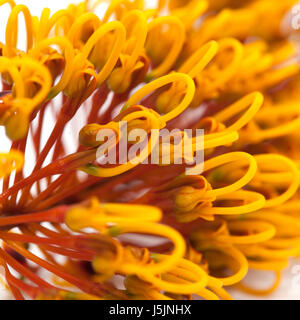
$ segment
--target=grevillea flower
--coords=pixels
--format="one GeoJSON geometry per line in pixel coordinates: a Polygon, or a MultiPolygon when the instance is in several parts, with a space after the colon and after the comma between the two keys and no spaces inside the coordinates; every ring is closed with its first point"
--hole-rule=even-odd
{"type": "Polygon", "coordinates": [[[11,142],[11,149],[0,154],[1,193],[0,198],[0,264],[3,268],[6,288],[17,299],[149,299],[178,300],[199,297],[206,299],[232,299],[228,291],[232,286],[252,294],[269,294],[279,286],[281,271],[287,266],[289,259],[300,255],[299,138],[297,132],[300,127],[298,49],[287,33],[280,32],[281,21],[297,0],[284,1],[182,0],[158,1],[157,7],[148,9],[144,0],[109,0],[100,18],[94,11],[103,1],[86,1],[51,14],[50,9],[44,9],[40,17],[31,16],[29,9],[10,0],[1,0],[0,5],[9,5],[11,11],[6,25],[5,40],[0,47],[0,69],[2,84],[0,107],[0,123],[11,142]],[[151,132],[178,128],[169,148],[175,153],[178,148],[174,137],[186,137],[186,129],[190,129],[193,134],[189,141],[193,153],[178,165],[174,154],[169,164],[165,163],[163,142],[151,132]],[[127,132],[144,129],[146,142],[131,162],[120,157],[116,164],[98,162],[98,150],[102,147],[106,156],[126,141],[125,152],[138,143],[129,139],[127,132]],[[249,268],[275,273],[276,279],[272,287],[260,290],[246,286],[243,281],[249,268]],[[203,172],[196,175],[188,175],[189,161],[198,151],[204,155],[203,172]],[[24,15],[27,37],[26,50],[18,48],[18,17],[24,15]],[[153,144],[159,145],[157,163],[148,163],[154,152],[153,144]],[[204,130],[203,144],[197,143],[196,129],[204,130]],[[114,133],[100,141],[98,134],[102,129],[114,133]],[[119,130],[124,121],[128,124],[126,133],[119,130]]]}

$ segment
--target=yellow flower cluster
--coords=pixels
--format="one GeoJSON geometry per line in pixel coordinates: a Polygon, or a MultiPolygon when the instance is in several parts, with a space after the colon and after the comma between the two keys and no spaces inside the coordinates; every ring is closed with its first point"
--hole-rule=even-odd
{"type": "Polygon", "coordinates": [[[15,5],[13,0],[1,0],[0,5],[9,5],[11,9],[6,27],[5,42],[0,45],[0,72],[2,76],[2,91],[0,105],[0,122],[11,142],[11,152],[0,154],[0,177],[2,181],[0,230],[0,265],[4,267],[7,286],[16,299],[23,299],[25,294],[35,299],[191,299],[196,296],[206,299],[232,299],[226,288],[233,286],[252,294],[268,294],[278,287],[281,272],[287,265],[290,258],[300,256],[300,202],[299,183],[300,155],[298,130],[300,126],[298,49],[290,32],[282,32],[282,22],[296,1],[248,0],[160,0],[155,8],[148,8],[144,0],[86,1],[51,14],[49,9],[44,9],[40,17],[32,16],[26,5],[15,5]],[[184,135],[184,129],[204,129],[204,145],[196,144],[196,137],[192,136],[192,153],[202,151],[204,155],[204,169],[201,175],[185,175],[188,163],[164,165],[161,155],[159,164],[143,164],[153,151],[152,146],[159,138],[150,138],[146,146],[133,161],[111,165],[100,165],[96,162],[98,146],[97,133],[101,128],[116,131],[117,139],[110,147],[115,148],[121,141],[118,131],[120,121],[126,121],[129,129],[143,129],[150,135],[151,130],[180,128],[179,135],[184,135]],[[261,290],[247,287],[243,282],[249,268],[276,273],[276,280],[272,287],[261,290]],[[72,127],[72,134],[79,137],[75,152],[69,153],[64,137],[67,126],[77,124],[79,111],[84,115],[84,126],[78,130],[72,127]],[[27,50],[18,49],[18,23],[21,12],[24,16],[27,38],[27,50]],[[42,142],[49,110],[54,112],[55,123],[46,140],[42,142]],[[34,152],[35,162],[31,173],[27,176],[22,168],[29,152],[34,152]],[[41,267],[55,275],[48,281],[39,276],[41,267]],[[101,18],[95,13],[98,5],[106,5],[101,18]],[[122,277],[123,289],[114,282],[116,276],[122,277]],[[29,281],[23,281],[12,273],[10,267],[29,281]],[[34,254],[33,247],[38,247],[42,257],[34,254]],[[39,267],[33,270],[28,261],[35,263],[39,267]],[[64,261],[57,260],[57,256],[64,256],[64,261]],[[34,150],[27,149],[30,141],[34,150]]]}

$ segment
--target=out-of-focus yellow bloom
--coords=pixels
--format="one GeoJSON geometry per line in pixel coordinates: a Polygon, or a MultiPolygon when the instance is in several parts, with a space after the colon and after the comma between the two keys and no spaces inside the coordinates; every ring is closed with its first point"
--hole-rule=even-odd
{"type": "Polygon", "coordinates": [[[50,91],[52,81],[50,73],[47,68],[35,60],[28,57],[16,58],[11,59],[0,57],[0,73],[7,72],[13,80],[14,84],[12,93],[8,94],[3,97],[3,103],[1,107],[1,114],[0,123],[5,126],[7,135],[13,140],[21,139],[27,133],[30,117],[35,108],[41,107],[39,106],[47,97],[50,91]]]}
{"type": "Polygon", "coordinates": [[[20,152],[16,150],[12,150],[8,153],[1,153],[0,156],[0,174],[1,178],[5,177],[13,171],[15,170],[17,171],[21,169],[24,163],[24,155],[20,152]]]}

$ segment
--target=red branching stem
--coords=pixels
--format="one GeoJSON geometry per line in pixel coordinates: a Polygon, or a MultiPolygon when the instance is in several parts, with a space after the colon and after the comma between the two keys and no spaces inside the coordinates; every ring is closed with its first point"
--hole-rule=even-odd
{"type": "Polygon", "coordinates": [[[70,187],[63,190],[61,192],[54,195],[43,202],[40,203],[36,208],[39,210],[44,210],[44,209],[52,206],[57,203],[58,203],[66,198],[83,190],[94,184],[96,180],[99,180],[99,178],[93,177],[92,179],[88,179],[85,181],[81,183],[74,186],[70,186],[70,187]]]}
{"type": "Polygon", "coordinates": [[[68,257],[72,259],[76,259],[82,261],[92,261],[94,258],[96,254],[88,253],[81,251],[80,252],[78,251],[71,250],[67,248],[62,248],[56,247],[49,245],[40,245],[40,247],[46,250],[63,256],[68,257]]]}
{"type": "Polygon", "coordinates": [[[65,174],[60,176],[47,187],[44,191],[40,192],[36,198],[32,201],[31,201],[27,207],[28,210],[34,209],[40,202],[46,198],[61,185],[61,183],[67,179],[70,175],[72,173],[67,173],[65,174]]]}
{"type": "Polygon", "coordinates": [[[83,291],[92,294],[98,295],[104,292],[100,285],[90,281],[80,279],[70,274],[65,272],[65,271],[62,267],[54,265],[40,258],[24,248],[16,244],[8,243],[9,248],[10,247],[23,256],[28,259],[52,273],[63,279],[68,282],[74,285],[83,291]]]}
{"type": "Polygon", "coordinates": [[[5,270],[5,277],[8,285],[13,295],[16,300],[25,300],[19,289],[20,289],[28,293],[30,292],[29,287],[29,285],[18,279],[13,276],[10,272],[7,266],[8,265],[4,263],[2,264],[5,270]]]}
{"type": "Polygon", "coordinates": [[[67,238],[62,239],[54,238],[50,238],[35,236],[30,235],[13,233],[9,232],[0,231],[0,238],[3,240],[7,240],[26,243],[45,244],[50,245],[54,245],[67,247],[68,246],[72,246],[74,241],[72,241],[72,238],[67,239],[67,238]]]}
{"type": "MultiPolygon", "coordinates": [[[[35,152],[36,154],[36,158],[38,157],[40,150],[41,138],[42,130],[44,119],[45,111],[48,104],[47,102],[41,109],[39,112],[38,117],[38,121],[37,128],[35,132],[32,131],[33,140],[35,152]]],[[[30,128],[32,129],[32,125],[30,128]]]]}
{"type": "MultiPolygon", "coordinates": [[[[25,225],[19,227],[22,228],[22,232],[24,232],[24,228],[25,228],[31,232],[36,233],[34,232],[39,232],[48,237],[55,238],[60,238],[65,239],[66,234],[62,234],[49,229],[37,223],[31,223],[24,226],[25,225]]],[[[67,234],[68,237],[71,234],[67,234]]]]}
{"type": "MultiPolygon", "coordinates": [[[[34,172],[29,176],[20,181],[4,192],[0,196],[0,202],[2,202],[10,196],[21,189],[25,188],[30,189],[33,183],[41,179],[50,176],[48,175],[53,175],[65,173],[69,171],[73,171],[78,168],[90,162],[95,160],[96,155],[96,151],[93,149],[91,149],[86,151],[69,155],[61,159],[56,160],[45,167],[38,170],[34,172]]],[[[24,192],[23,194],[24,198],[25,196],[24,192]]]]}
{"type": "Polygon", "coordinates": [[[46,222],[44,221],[53,222],[60,222],[60,223],[64,222],[65,213],[70,208],[66,205],[62,205],[45,211],[35,213],[31,213],[6,217],[1,217],[0,220],[0,226],[10,226],[27,223],[36,222],[46,222]]]}
{"type": "Polygon", "coordinates": [[[8,264],[14,269],[22,275],[29,279],[30,280],[34,283],[43,288],[50,288],[48,289],[54,288],[52,285],[42,279],[32,272],[27,268],[20,263],[10,255],[0,248],[0,257],[8,264]]]}
{"type": "MultiPolygon", "coordinates": [[[[45,145],[39,155],[37,159],[36,164],[33,170],[34,171],[41,168],[42,165],[47,155],[58,138],[62,134],[65,124],[71,119],[67,116],[61,111],[58,116],[57,121],[45,145]]],[[[62,108],[63,109],[65,108],[64,107],[68,106],[73,102],[69,99],[67,99],[67,100],[62,108]]]]}
{"type": "Polygon", "coordinates": [[[97,121],[99,109],[105,102],[109,93],[109,90],[106,84],[105,84],[101,86],[100,86],[95,93],[92,98],[92,106],[89,115],[87,119],[87,123],[91,123],[97,121]]]}
{"type": "MultiPolygon", "coordinates": [[[[61,137],[63,133],[65,126],[72,118],[76,112],[80,104],[72,99],[67,98],[64,104],[61,109],[56,122],[52,131],[46,143],[41,152],[37,158],[35,166],[32,172],[33,173],[41,168],[48,154],[52,148],[61,137]]],[[[28,197],[32,184],[27,186],[22,195],[19,203],[22,206],[28,197]]]]}
{"type": "Polygon", "coordinates": [[[111,116],[113,111],[118,105],[127,100],[129,93],[127,92],[128,93],[120,94],[114,94],[111,102],[107,109],[101,114],[99,116],[96,122],[102,124],[108,123],[108,122],[112,120],[112,118],[111,116]]]}
{"type": "MultiPolygon", "coordinates": [[[[27,140],[28,138],[28,134],[21,140],[20,141],[18,146],[18,150],[25,154],[27,140]]],[[[15,184],[20,181],[24,178],[23,171],[23,167],[20,171],[16,172],[16,173],[13,184],[15,184]]],[[[12,195],[11,199],[8,202],[7,206],[10,208],[15,206],[16,205],[17,193],[13,195],[12,195]]]]}

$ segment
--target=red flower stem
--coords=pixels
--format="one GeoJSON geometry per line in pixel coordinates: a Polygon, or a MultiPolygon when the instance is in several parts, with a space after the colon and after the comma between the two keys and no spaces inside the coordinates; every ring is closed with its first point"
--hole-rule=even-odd
{"type": "MultiPolygon", "coordinates": [[[[38,157],[37,156],[36,164],[32,172],[33,173],[41,168],[48,154],[53,146],[62,135],[64,130],[65,126],[69,121],[75,114],[80,104],[79,104],[77,100],[74,100],[67,98],[64,104],[61,109],[54,127],[46,143],[38,157]]],[[[27,186],[22,195],[19,203],[21,207],[24,203],[28,197],[32,184],[27,186]]]]}
{"type": "Polygon", "coordinates": [[[128,92],[127,92],[123,94],[115,94],[114,93],[113,98],[108,108],[101,114],[99,116],[97,120],[97,123],[101,124],[105,124],[112,120],[112,118],[111,116],[113,111],[118,105],[127,100],[128,96],[128,92]]]}
{"type": "Polygon", "coordinates": [[[92,98],[92,106],[89,115],[87,119],[87,124],[95,122],[97,119],[98,113],[100,108],[105,102],[109,93],[109,90],[106,84],[104,84],[100,86],[95,93],[92,98]]]}
{"type": "Polygon", "coordinates": [[[4,263],[2,264],[5,270],[5,277],[11,291],[13,295],[16,300],[25,300],[19,289],[23,289],[25,292],[29,293],[29,290],[27,290],[29,285],[18,279],[13,276],[12,275],[9,270],[6,264],[4,263]]]}
{"type": "Polygon", "coordinates": [[[19,234],[7,232],[0,231],[0,238],[4,240],[14,241],[18,242],[27,243],[32,243],[42,245],[43,248],[50,251],[76,259],[80,259],[88,261],[92,260],[95,254],[94,252],[80,249],[82,251],[78,253],[78,249],[75,245],[76,238],[69,237],[59,238],[49,238],[39,237],[34,235],[28,234],[19,234]],[[59,246],[61,247],[54,247],[51,245],[59,246]]]}
{"type": "Polygon", "coordinates": [[[55,265],[58,265],[57,261],[55,259],[51,254],[42,248],[41,248],[39,244],[38,247],[41,252],[46,260],[50,262],[55,265]]]}
{"type": "MultiPolygon", "coordinates": [[[[39,112],[37,128],[35,132],[32,131],[34,145],[36,156],[37,158],[38,156],[40,151],[41,135],[42,131],[42,127],[44,119],[45,111],[46,107],[48,104],[46,103],[41,109],[39,112]]],[[[32,125],[31,128],[32,129],[32,125]]]]}
{"type": "Polygon", "coordinates": [[[72,234],[66,230],[63,229],[61,225],[62,224],[55,223],[51,223],[52,227],[54,227],[57,232],[54,232],[59,235],[63,235],[68,236],[72,234]]]}
{"type": "Polygon", "coordinates": [[[74,285],[83,291],[87,293],[98,295],[103,294],[103,290],[100,285],[97,284],[90,281],[80,279],[72,275],[65,272],[63,268],[53,265],[33,254],[24,248],[18,245],[10,243],[7,243],[7,245],[26,258],[32,261],[38,265],[68,282],[74,285]]]}
{"type": "Polygon", "coordinates": [[[72,173],[67,173],[63,175],[62,175],[59,177],[54,181],[43,191],[32,201],[29,204],[26,208],[29,210],[33,209],[43,200],[47,197],[56,189],[60,186],[62,182],[66,180],[70,175],[72,173]]]}
{"type": "MultiPolygon", "coordinates": [[[[88,124],[97,122],[99,110],[101,107],[105,102],[110,91],[109,90],[106,84],[105,83],[99,87],[95,93],[92,98],[92,106],[87,119],[86,123],[88,124]]],[[[84,147],[79,144],[78,147],[77,152],[84,150],[84,147]]]]}
{"type": "MultiPolygon", "coordinates": [[[[3,179],[2,188],[2,193],[4,193],[9,187],[9,183],[11,175],[11,173],[3,179]]],[[[14,149],[18,149],[19,143],[19,141],[13,141],[11,145],[11,146],[10,150],[14,149]]],[[[4,208],[7,207],[8,203],[7,199],[4,203],[3,201],[2,204],[4,208]]]]}
{"type": "MultiPolygon", "coordinates": [[[[31,223],[26,225],[21,225],[18,227],[21,232],[33,235],[35,234],[35,231],[32,231],[32,226],[35,225],[39,226],[39,224],[35,223],[31,223]]],[[[39,249],[42,253],[46,259],[48,261],[56,265],[57,265],[57,263],[53,256],[48,252],[42,248],[41,249],[40,245],[37,245],[39,249]]]]}
{"type": "Polygon", "coordinates": [[[20,228],[24,233],[29,233],[26,235],[13,234],[13,238],[10,233],[8,235],[4,235],[3,239],[18,241],[16,242],[33,243],[38,244],[40,248],[44,251],[48,251],[52,252],[72,258],[87,261],[92,261],[95,256],[95,251],[81,248],[83,247],[78,248],[78,243],[80,244],[81,239],[77,239],[77,237],[71,236],[65,236],[50,238],[43,238],[35,236],[32,232],[27,230],[28,229],[25,225],[23,228],[21,226],[20,228]],[[60,247],[53,247],[53,245],[58,246],[60,247]]]}
{"type": "MultiPolygon", "coordinates": [[[[25,154],[26,149],[26,145],[28,137],[28,133],[19,143],[18,150],[25,154]]],[[[13,185],[20,181],[24,178],[23,172],[23,168],[17,172],[16,173],[14,179],[13,185]]],[[[16,205],[17,193],[13,195],[12,196],[8,202],[7,206],[10,208],[14,207],[16,205]]]]}
{"type": "MultiPolygon", "coordinates": [[[[0,248],[0,257],[8,264],[14,269],[22,275],[24,276],[40,287],[49,288],[49,289],[54,288],[52,285],[42,279],[25,267],[10,255],[0,248]]],[[[8,244],[9,248],[10,247],[12,245],[8,244]]]]}
{"type": "MultiPolygon", "coordinates": [[[[32,138],[33,141],[35,153],[36,160],[37,159],[39,154],[40,150],[41,139],[42,127],[44,121],[45,109],[49,104],[47,101],[40,110],[38,116],[38,122],[36,131],[34,133],[33,129],[32,122],[30,127],[33,139],[32,138]]],[[[40,190],[40,183],[38,180],[37,185],[37,191],[39,194],[40,190]]]]}
{"type": "Polygon", "coordinates": [[[65,154],[66,154],[64,146],[62,141],[62,137],[59,137],[56,142],[54,149],[54,151],[52,157],[52,161],[56,160],[61,156],[65,154]]]}
{"type": "MultiPolygon", "coordinates": [[[[32,172],[33,173],[39,170],[41,167],[53,145],[59,137],[61,134],[65,124],[66,120],[66,119],[62,118],[58,118],[58,119],[52,132],[45,146],[37,159],[36,164],[32,172]]],[[[21,197],[19,203],[20,206],[24,205],[25,202],[28,197],[28,195],[32,186],[32,184],[28,185],[23,192],[21,197]]]]}
{"type": "Polygon", "coordinates": [[[33,222],[60,222],[60,223],[64,222],[65,213],[70,208],[68,207],[69,206],[63,205],[41,212],[24,214],[22,215],[18,215],[0,218],[0,226],[12,226],[20,224],[28,223],[33,222]]]}
{"type": "Polygon", "coordinates": [[[46,143],[38,157],[33,171],[40,169],[46,157],[57,139],[61,135],[65,125],[70,119],[70,117],[66,115],[63,111],[63,110],[68,108],[72,103],[72,100],[68,99],[67,99],[61,110],[61,111],[58,116],[57,121],[46,143]]]}
{"type": "Polygon", "coordinates": [[[79,184],[74,186],[70,186],[70,187],[63,190],[61,192],[54,195],[38,205],[37,205],[36,209],[41,210],[43,210],[56,204],[68,197],[77,193],[85,189],[94,184],[96,180],[99,180],[99,178],[93,177],[93,179],[89,179],[79,184]]]}
{"type": "Polygon", "coordinates": [[[67,238],[62,239],[54,238],[56,239],[50,238],[42,237],[30,235],[13,233],[9,232],[0,231],[0,238],[4,240],[17,241],[15,242],[30,243],[41,244],[54,245],[67,247],[68,246],[72,246],[74,242],[72,239],[65,239],[67,238]]]}
{"type": "Polygon", "coordinates": [[[34,172],[29,176],[14,185],[5,192],[0,195],[0,203],[13,194],[21,189],[25,188],[29,185],[31,185],[35,182],[50,175],[62,174],[63,173],[74,170],[81,166],[85,165],[87,163],[95,160],[96,155],[95,154],[96,152],[93,148],[84,152],[77,153],[66,156],[65,158],[59,159],[45,167],[38,170],[34,172]]]}
{"type": "Polygon", "coordinates": [[[39,155],[39,157],[37,159],[36,164],[33,170],[34,171],[40,169],[46,157],[54,144],[62,132],[62,131],[67,120],[63,117],[58,117],[58,119],[44,147],[39,155]]]}
{"type": "Polygon", "coordinates": [[[72,259],[76,259],[82,261],[92,261],[94,258],[96,254],[80,252],[79,251],[75,251],[65,248],[60,248],[49,245],[39,245],[39,246],[47,251],[48,251],[64,256],[68,257],[72,259]]]}
{"type": "MultiPolygon", "coordinates": [[[[31,231],[29,232],[39,232],[43,234],[48,237],[56,238],[60,238],[64,239],[65,237],[66,236],[62,234],[49,229],[37,223],[29,223],[31,224],[27,225],[26,224],[26,228],[31,231]]],[[[24,227],[25,227],[25,226],[21,226],[24,227]]]]}

